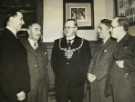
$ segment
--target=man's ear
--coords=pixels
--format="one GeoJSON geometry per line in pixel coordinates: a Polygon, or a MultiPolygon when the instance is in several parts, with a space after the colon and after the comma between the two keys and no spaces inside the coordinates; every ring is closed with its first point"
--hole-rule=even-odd
{"type": "Polygon", "coordinates": [[[9,21],[13,21],[13,17],[9,17],[9,21]]]}
{"type": "Polygon", "coordinates": [[[78,27],[75,27],[76,32],[78,29],[78,27]]]}

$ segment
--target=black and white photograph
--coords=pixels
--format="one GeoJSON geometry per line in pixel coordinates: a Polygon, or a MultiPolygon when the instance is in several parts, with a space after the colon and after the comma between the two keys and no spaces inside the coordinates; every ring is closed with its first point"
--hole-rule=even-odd
{"type": "Polygon", "coordinates": [[[65,6],[65,20],[70,19],[71,18],[76,20],[80,29],[81,27],[82,29],[86,27],[87,28],[88,27],[93,28],[94,26],[94,25],[93,21],[94,23],[93,19],[94,15],[93,14],[94,12],[92,6],[93,6],[92,3],[88,2],[89,3],[74,3],[70,2],[72,3],[66,3],[65,6]]]}
{"type": "Polygon", "coordinates": [[[78,21],[85,21],[86,19],[86,8],[71,8],[71,17],[72,19],[76,19],[78,21]]]}
{"type": "Polygon", "coordinates": [[[135,102],[135,0],[0,0],[0,102],[135,102]]]}

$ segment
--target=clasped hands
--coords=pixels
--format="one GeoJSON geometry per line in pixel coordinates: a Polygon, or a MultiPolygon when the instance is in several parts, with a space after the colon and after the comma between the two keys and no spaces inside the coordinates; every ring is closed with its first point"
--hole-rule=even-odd
{"type": "Polygon", "coordinates": [[[119,68],[124,68],[124,60],[117,60],[116,63],[119,68]]]}
{"type": "MultiPolygon", "coordinates": [[[[90,73],[87,74],[88,81],[92,83],[93,82],[96,80],[96,76],[94,74],[90,73]]],[[[124,68],[124,60],[118,60],[115,62],[119,68],[124,68]]]]}
{"type": "Polygon", "coordinates": [[[96,80],[96,76],[94,74],[90,73],[87,74],[88,81],[92,83],[93,82],[96,80]]]}
{"type": "Polygon", "coordinates": [[[17,98],[18,101],[22,101],[26,99],[26,93],[24,91],[20,91],[20,92],[16,94],[17,98]]]}

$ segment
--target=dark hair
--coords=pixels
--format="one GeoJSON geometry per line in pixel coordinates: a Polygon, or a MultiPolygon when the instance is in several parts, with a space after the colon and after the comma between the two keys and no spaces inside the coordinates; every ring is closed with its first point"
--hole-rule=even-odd
{"type": "Polygon", "coordinates": [[[118,16],[114,18],[118,18],[118,22],[120,26],[123,26],[124,30],[127,31],[128,31],[129,23],[128,19],[126,18],[128,17],[122,16],[118,16]]]}
{"type": "Polygon", "coordinates": [[[22,11],[18,9],[10,9],[12,10],[8,10],[7,13],[7,14],[4,21],[5,27],[6,25],[9,20],[9,18],[17,15],[17,12],[21,12],[22,14],[22,11]]]}
{"type": "Polygon", "coordinates": [[[31,21],[33,22],[30,22],[28,26],[32,26],[34,24],[39,24],[40,26],[39,22],[35,21],[31,21]]]}
{"type": "Polygon", "coordinates": [[[100,21],[103,25],[104,24],[108,27],[110,28],[111,27],[111,23],[112,21],[108,19],[103,19],[100,21]]]}
{"type": "Polygon", "coordinates": [[[78,25],[77,24],[77,20],[75,19],[67,19],[66,22],[71,21],[73,21],[75,26],[77,27],[78,25]]]}

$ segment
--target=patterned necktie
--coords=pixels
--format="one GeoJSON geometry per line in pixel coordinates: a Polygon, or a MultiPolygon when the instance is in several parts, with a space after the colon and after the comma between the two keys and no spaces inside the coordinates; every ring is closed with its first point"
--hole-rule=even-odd
{"type": "Polygon", "coordinates": [[[67,40],[67,46],[70,47],[71,47],[71,40],[67,40]]]}
{"type": "Polygon", "coordinates": [[[38,45],[38,43],[36,42],[34,42],[34,49],[37,49],[38,45]]]}

